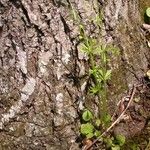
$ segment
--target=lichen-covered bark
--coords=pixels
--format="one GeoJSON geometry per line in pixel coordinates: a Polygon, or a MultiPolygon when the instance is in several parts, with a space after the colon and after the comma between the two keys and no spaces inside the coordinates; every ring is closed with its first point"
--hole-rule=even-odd
{"type": "Polygon", "coordinates": [[[74,143],[78,133],[77,129],[75,128],[78,123],[76,120],[78,117],[76,108],[77,106],[76,102],[79,98],[82,99],[80,90],[74,85],[76,77],[78,73],[76,70],[77,66],[76,63],[82,66],[80,62],[77,59],[76,49],[74,47],[74,41],[70,34],[74,24],[70,21],[71,27],[67,27],[66,20],[70,12],[63,7],[58,7],[49,1],[29,1],[23,0],[21,1],[1,1],[1,42],[0,46],[1,52],[1,81],[0,122],[0,127],[1,133],[0,137],[1,149],[69,149],[72,143],[74,143]]]}
{"type": "MultiPolygon", "coordinates": [[[[79,35],[78,26],[71,16],[72,12],[69,1],[49,0],[0,0],[0,96],[0,149],[8,150],[11,149],[40,149],[55,150],[80,149],[75,141],[79,134],[79,111],[84,105],[86,93],[85,90],[87,82],[87,74],[88,62],[84,56],[80,51],[78,47],[79,43],[78,36],[79,35]]],[[[121,51],[121,56],[112,66],[114,76],[112,81],[111,94],[113,98],[109,98],[113,101],[119,97],[129,87],[144,75],[144,73],[148,68],[150,57],[150,52],[147,47],[144,33],[141,28],[141,15],[139,14],[140,6],[138,0],[133,1],[111,0],[106,2],[102,1],[82,0],[71,0],[72,5],[78,12],[82,21],[86,26],[88,34],[98,36],[98,32],[95,28],[91,21],[95,16],[100,5],[103,5],[105,30],[102,38],[109,42],[113,42],[119,46],[121,51]]]]}

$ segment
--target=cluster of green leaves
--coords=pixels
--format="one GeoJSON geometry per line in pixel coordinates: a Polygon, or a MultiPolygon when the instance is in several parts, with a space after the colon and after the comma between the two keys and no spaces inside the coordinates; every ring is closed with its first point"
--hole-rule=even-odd
{"type": "MultiPolygon", "coordinates": [[[[96,137],[100,136],[101,134],[100,130],[104,124],[103,123],[101,120],[102,119],[96,118],[94,117],[92,113],[92,112],[87,109],[85,109],[82,115],[82,119],[84,123],[82,124],[81,125],[80,131],[82,135],[86,136],[86,138],[91,138],[95,136],[96,137]]],[[[109,117],[105,118],[105,124],[108,123],[106,124],[110,123],[111,119],[112,118],[109,117]]]]}
{"type": "MultiPolygon", "coordinates": [[[[119,53],[119,49],[111,45],[109,45],[104,42],[103,42],[97,38],[87,35],[85,31],[86,31],[85,27],[82,23],[80,17],[75,9],[71,3],[70,4],[73,20],[78,24],[79,30],[80,50],[84,53],[89,57],[89,64],[90,68],[89,69],[89,75],[91,78],[91,85],[89,88],[89,92],[94,95],[97,95],[99,99],[99,116],[94,116],[92,112],[87,109],[83,112],[82,117],[82,123],[80,129],[80,133],[88,139],[95,138],[101,138],[101,131],[105,131],[104,130],[108,125],[110,125],[111,120],[111,116],[108,114],[107,109],[107,93],[108,95],[107,87],[107,83],[111,78],[111,69],[107,66],[110,61],[110,60],[113,55],[118,55],[119,53]]],[[[100,11],[92,21],[94,23],[101,33],[101,28],[103,17],[102,13],[100,11]]],[[[109,144],[112,149],[113,147],[113,150],[117,150],[118,149],[114,149],[119,145],[120,147],[123,140],[116,138],[113,140],[111,140],[111,144],[109,144]],[[114,142],[118,142],[119,143],[114,143],[114,142]]],[[[102,140],[104,140],[103,138],[102,136],[102,140]]],[[[109,142],[104,142],[107,143],[109,142]]]]}
{"type": "Polygon", "coordinates": [[[94,117],[92,113],[90,113],[92,112],[86,109],[83,113],[82,116],[82,120],[85,122],[82,124],[81,125],[80,131],[82,135],[86,136],[87,139],[92,138],[95,136],[95,137],[99,137],[101,134],[101,133],[98,129],[101,123],[100,119],[96,119],[94,122],[94,117]]]}
{"type": "MultiPolygon", "coordinates": [[[[95,119],[92,113],[92,112],[87,109],[83,112],[82,116],[82,120],[85,122],[81,125],[80,131],[82,135],[83,135],[88,139],[90,139],[94,137],[96,138],[100,138],[102,142],[103,140],[109,150],[111,147],[111,150],[120,150],[120,149],[125,143],[125,137],[122,135],[118,135],[114,137],[101,137],[101,133],[100,128],[102,125],[102,123],[100,119],[95,119]]],[[[109,119],[108,121],[110,121],[109,119]]]]}
{"type": "Polygon", "coordinates": [[[111,150],[120,150],[123,145],[124,145],[126,140],[124,136],[122,135],[117,135],[114,137],[109,137],[108,139],[108,137],[104,139],[104,141],[106,144],[107,148],[111,148],[111,150]]]}
{"type": "Polygon", "coordinates": [[[111,69],[108,68],[108,62],[110,61],[110,57],[113,55],[117,55],[119,54],[119,50],[113,46],[111,45],[107,45],[107,44],[100,41],[98,41],[98,39],[90,37],[85,34],[85,30],[83,26],[84,25],[80,25],[80,35],[79,37],[81,41],[81,48],[80,46],[81,51],[85,53],[89,58],[90,61],[89,62],[90,65],[89,74],[92,78],[93,80],[92,86],[90,88],[90,93],[94,95],[98,95],[100,101],[99,110],[101,117],[102,120],[107,117],[108,117],[107,108],[107,81],[111,79],[111,69]]]}

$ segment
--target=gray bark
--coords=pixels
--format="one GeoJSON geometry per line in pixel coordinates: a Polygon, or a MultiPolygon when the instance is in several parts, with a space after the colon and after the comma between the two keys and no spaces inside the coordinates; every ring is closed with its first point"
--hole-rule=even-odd
{"type": "MultiPolygon", "coordinates": [[[[86,99],[85,86],[88,78],[87,74],[88,62],[78,48],[78,34],[79,36],[78,26],[72,19],[68,1],[51,0],[0,0],[0,90],[0,141],[0,148],[5,150],[14,149],[55,150],[80,149],[75,141],[79,134],[79,112],[86,99]]],[[[141,29],[142,19],[140,12],[142,8],[141,4],[139,0],[132,1],[124,0],[109,0],[106,2],[100,1],[98,6],[95,5],[95,1],[91,0],[87,1],[83,0],[71,0],[71,2],[80,15],[84,23],[87,27],[87,33],[98,36],[98,31],[94,30],[94,26],[89,20],[95,16],[96,12],[96,7],[103,5],[104,15],[104,32],[102,38],[109,42],[115,43],[121,49],[121,56],[110,66],[113,70],[112,80],[111,95],[110,101],[117,103],[122,94],[135,83],[143,77],[150,63],[150,52],[146,44],[145,32],[141,29]]]]}

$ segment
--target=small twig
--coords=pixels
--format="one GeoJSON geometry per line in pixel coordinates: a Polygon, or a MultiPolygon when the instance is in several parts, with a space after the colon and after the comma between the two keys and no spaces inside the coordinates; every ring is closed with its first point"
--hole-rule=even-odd
{"type": "Polygon", "coordinates": [[[117,103],[117,107],[111,118],[111,121],[113,121],[115,116],[116,115],[119,108],[117,108],[121,105],[120,104],[124,102],[125,97],[124,97],[117,103]]]}
{"type": "Polygon", "coordinates": [[[120,122],[120,121],[129,107],[134,97],[136,91],[136,87],[138,87],[134,85],[132,91],[129,101],[127,106],[121,114],[116,120],[116,121],[113,122],[109,128],[107,128],[107,130],[100,135],[102,136],[100,136],[95,140],[94,140],[92,144],[87,147],[84,147],[86,148],[82,150],[89,150],[98,140],[108,132],[119,122],[120,122]]]}

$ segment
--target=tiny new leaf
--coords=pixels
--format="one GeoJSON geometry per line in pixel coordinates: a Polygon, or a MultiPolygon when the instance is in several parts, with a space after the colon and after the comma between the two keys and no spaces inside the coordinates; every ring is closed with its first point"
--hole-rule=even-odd
{"type": "Polygon", "coordinates": [[[88,110],[85,110],[82,115],[82,119],[85,121],[90,121],[93,117],[92,113],[88,110]]]}

